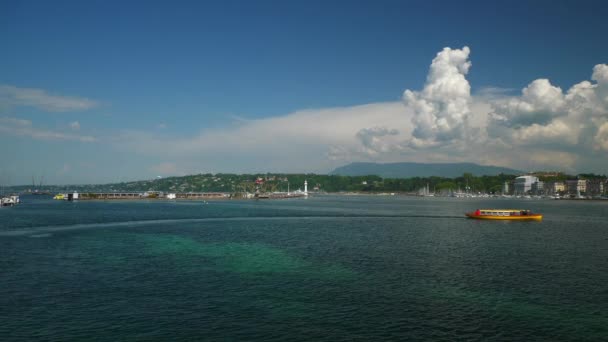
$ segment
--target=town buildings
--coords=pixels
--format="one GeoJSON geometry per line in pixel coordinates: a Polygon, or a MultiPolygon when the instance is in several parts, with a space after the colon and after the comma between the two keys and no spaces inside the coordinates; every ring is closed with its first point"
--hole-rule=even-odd
{"type": "Polygon", "coordinates": [[[607,181],[604,179],[589,179],[588,181],[587,179],[586,189],[587,195],[594,196],[601,195],[605,194],[606,184],[607,181]]]}
{"type": "Polygon", "coordinates": [[[528,194],[532,190],[532,186],[533,184],[538,182],[539,180],[537,177],[528,175],[524,175],[516,178],[514,184],[514,194],[519,195],[523,195],[528,194]]]}
{"type": "Polygon", "coordinates": [[[514,179],[512,182],[505,182],[503,186],[503,194],[526,195],[544,195],[553,196],[557,195],[562,196],[576,197],[580,196],[591,197],[607,195],[608,189],[608,179],[604,178],[593,178],[587,179],[583,177],[578,177],[575,179],[570,179],[563,181],[548,181],[544,182],[534,175],[524,175],[514,179]]]}

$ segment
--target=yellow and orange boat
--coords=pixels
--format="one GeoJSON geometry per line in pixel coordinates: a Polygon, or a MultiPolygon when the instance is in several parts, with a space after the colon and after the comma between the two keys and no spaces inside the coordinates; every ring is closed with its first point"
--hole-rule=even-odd
{"type": "Polygon", "coordinates": [[[473,212],[464,213],[467,217],[475,219],[492,220],[531,220],[538,221],[542,220],[543,214],[533,213],[529,210],[513,209],[478,209],[473,212]]]}

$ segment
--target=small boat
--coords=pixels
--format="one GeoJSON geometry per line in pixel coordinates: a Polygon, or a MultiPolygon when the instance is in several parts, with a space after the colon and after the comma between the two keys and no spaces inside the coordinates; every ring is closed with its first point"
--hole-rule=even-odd
{"type": "Polygon", "coordinates": [[[20,199],[19,196],[15,195],[9,195],[11,196],[1,197],[0,198],[0,207],[5,207],[14,206],[20,203],[20,199]]]}
{"type": "Polygon", "coordinates": [[[53,199],[58,200],[64,200],[66,199],[66,195],[62,193],[58,193],[60,194],[56,194],[53,198],[53,199]]]}
{"type": "Polygon", "coordinates": [[[467,217],[475,219],[494,220],[531,220],[538,221],[542,220],[543,214],[533,213],[529,210],[513,209],[478,209],[473,212],[464,213],[467,217]]]}

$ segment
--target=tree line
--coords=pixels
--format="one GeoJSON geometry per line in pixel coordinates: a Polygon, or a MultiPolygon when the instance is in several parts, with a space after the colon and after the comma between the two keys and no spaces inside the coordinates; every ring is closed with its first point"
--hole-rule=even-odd
{"type": "MultiPolygon", "coordinates": [[[[212,174],[208,173],[178,177],[170,177],[139,181],[94,185],[44,186],[42,190],[53,192],[67,191],[90,192],[137,192],[152,191],[175,192],[224,192],[228,193],[243,192],[252,192],[258,189],[263,192],[288,191],[303,190],[305,180],[308,181],[308,191],[331,192],[399,192],[412,193],[428,187],[429,191],[437,193],[453,191],[461,191],[489,193],[501,193],[504,183],[513,181],[518,175],[504,174],[489,176],[475,176],[470,173],[464,173],[461,177],[451,178],[441,177],[385,178],[376,175],[360,176],[351,176],[310,174],[288,174],[276,173],[254,174],[230,174],[226,173],[212,174]]],[[[545,176],[540,175],[539,179],[546,182],[551,181],[561,181],[577,177],[564,174],[553,174],[545,176]]],[[[578,177],[593,178],[605,178],[605,176],[590,174],[582,174],[578,177]]],[[[14,191],[26,192],[29,186],[12,187],[14,191]]]]}

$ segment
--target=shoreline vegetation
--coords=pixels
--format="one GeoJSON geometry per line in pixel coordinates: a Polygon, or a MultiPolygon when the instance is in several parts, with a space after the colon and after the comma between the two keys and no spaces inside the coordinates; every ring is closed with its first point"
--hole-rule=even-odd
{"type": "MultiPolygon", "coordinates": [[[[440,177],[384,178],[375,175],[361,176],[351,176],[308,174],[282,174],[277,173],[257,174],[214,174],[208,173],[178,177],[159,178],[148,180],[103,184],[59,185],[47,185],[35,188],[30,185],[4,187],[4,192],[42,194],[67,192],[92,193],[115,193],[120,192],[139,193],[152,192],[175,193],[226,193],[231,194],[258,193],[285,193],[303,190],[304,181],[308,182],[308,190],[311,194],[322,193],[344,195],[426,195],[449,196],[454,194],[501,195],[504,184],[513,181],[518,175],[502,174],[491,176],[475,176],[469,172],[455,178],[440,177]]],[[[537,173],[541,181],[547,182],[581,178],[606,180],[606,176],[590,174],[582,174],[575,176],[559,173],[537,173]]]]}
{"type": "Polygon", "coordinates": [[[177,177],[158,178],[149,180],[102,184],[60,185],[47,185],[33,189],[31,185],[5,187],[9,191],[26,193],[35,191],[40,192],[53,193],[65,191],[76,191],[82,193],[93,192],[142,192],[151,191],[174,192],[224,192],[229,193],[254,192],[257,186],[264,192],[274,192],[278,191],[287,192],[303,189],[304,180],[308,182],[308,191],[339,192],[361,192],[365,193],[382,192],[415,192],[428,185],[434,191],[451,190],[456,191],[460,188],[464,191],[468,185],[472,191],[486,192],[491,191],[500,191],[503,183],[516,177],[516,175],[481,176],[477,177],[466,173],[461,177],[453,178],[439,177],[385,178],[376,175],[358,176],[325,175],[313,174],[214,174],[210,173],[177,177]]]}
{"type": "MultiPolygon", "coordinates": [[[[108,192],[140,192],[153,191],[186,193],[191,192],[222,192],[226,193],[249,192],[254,192],[256,187],[265,192],[285,192],[303,189],[304,181],[308,181],[308,190],[312,192],[326,192],[330,193],[343,192],[372,193],[394,192],[405,193],[415,193],[424,187],[433,193],[457,192],[458,191],[476,193],[497,194],[501,193],[504,183],[513,181],[518,175],[504,174],[493,176],[475,176],[470,173],[465,173],[461,176],[455,178],[439,177],[383,178],[375,175],[361,176],[344,176],[336,175],[271,173],[263,174],[247,174],[207,173],[178,177],[156,178],[157,179],[104,184],[54,185],[46,185],[34,188],[30,185],[12,186],[5,187],[6,191],[26,193],[31,192],[52,193],[64,191],[76,191],[81,193],[108,192]]],[[[540,180],[545,182],[558,181],[564,181],[568,179],[602,179],[606,180],[606,176],[591,174],[580,174],[576,176],[559,173],[537,173],[540,180]]]]}

